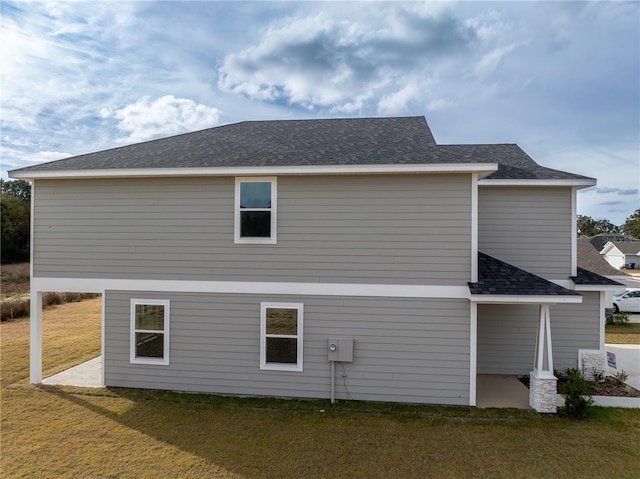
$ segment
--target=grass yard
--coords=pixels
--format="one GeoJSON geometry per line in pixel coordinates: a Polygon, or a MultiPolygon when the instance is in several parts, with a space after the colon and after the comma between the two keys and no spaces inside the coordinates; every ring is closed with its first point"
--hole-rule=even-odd
{"type": "MultiPolygon", "coordinates": [[[[408,406],[351,402],[340,402],[332,409],[327,401],[224,398],[216,396],[121,389],[89,389],[62,387],[37,387],[28,385],[28,321],[1,323],[2,370],[1,413],[2,453],[0,472],[1,478],[135,478],[376,478],[519,477],[640,478],[640,410],[592,408],[588,421],[574,421],[530,411],[408,406]]],[[[94,356],[99,348],[99,321],[93,324],[85,315],[100,316],[99,300],[62,305],[44,312],[45,369],[56,371],[73,355],[77,362],[94,356]]]]}
{"type": "Polygon", "coordinates": [[[640,344],[640,323],[628,323],[626,324],[609,324],[605,325],[605,343],[610,344],[640,344]]]}

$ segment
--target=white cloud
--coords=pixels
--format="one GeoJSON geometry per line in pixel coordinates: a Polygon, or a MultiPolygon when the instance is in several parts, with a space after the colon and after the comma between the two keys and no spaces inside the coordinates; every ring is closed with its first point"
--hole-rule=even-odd
{"type": "Polygon", "coordinates": [[[496,48],[484,55],[481,58],[476,65],[475,71],[477,75],[483,77],[493,73],[505,56],[521,45],[515,44],[508,45],[496,48]]]}
{"type": "Polygon", "coordinates": [[[136,142],[212,127],[218,125],[220,120],[220,112],[217,108],[199,104],[190,99],[176,98],[172,95],[167,95],[153,100],[148,97],[142,97],[134,103],[112,111],[103,108],[100,114],[104,117],[112,117],[119,120],[118,129],[128,133],[127,141],[136,142]]]}
{"type": "Polygon", "coordinates": [[[357,16],[347,19],[334,12],[334,17],[326,13],[303,17],[292,17],[271,26],[254,46],[226,55],[219,69],[218,87],[223,91],[248,97],[258,101],[287,103],[313,110],[317,108],[350,113],[366,110],[376,110],[380,113],[397,113],[408,110],[413,105],[426,103],[426,91],[419,88],[422,78],[430,77],[448,64],[462,61],[477,45],[478,38],[473,27],[449,14],[449,6],[434,8],[415,5],[380,4],[380,9],[368,12],[365,22],[357,16]]]}

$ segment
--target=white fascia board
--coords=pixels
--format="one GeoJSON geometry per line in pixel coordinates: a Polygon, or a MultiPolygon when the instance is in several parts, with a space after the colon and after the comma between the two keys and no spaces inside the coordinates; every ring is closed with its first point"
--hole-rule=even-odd
{"type": "Polygon", "coordinates": [[[479,186],[514,186],[519,187],[528,186],[541,187],[545,186],[558,187],[572,187],[579,189],[596,185],[596,179],[483,179],[479,181],[479,186]]]}
{"type": "Polygon", "coordinates": [[[625,285],[617,285],[619,286],[611,285],[575,285],[575,291],[595,292],[614,291],[620,291],[625,285]]]}
{"type": "Polygon", "coordinates": [[[469,299],[469,290],[467,286],[363,284],[337,283],[308,283],[209,281],[185,281],[163,280],[129,279],[63,278],[49,278],[37,277],[32,279],[32,291],[57,291],[102,293],[106,291],[125,291],[207,293],[265,294],[282,295],[345,296],[413,298],[469,299]]]}
{"type": "Polygon", "coordinates": [[[469,299],[473,302],[485,304],[543,304],[576,303],[582,303],[582,296],[572,296],[555,295],[547,296],[539,295],[541,296],[513,295],[496,295],[472,294],[469,299]]]}
{"type": "Polygon", "coordinates": [[[198,176],[245,176],[268,175],[312,175],[335,174],[399,174],[422,173],[476,173],[485,176],[497,171],[498,163],[457,163],[453,164],[441,163],[439,164],[394,164],[372,165],[339,165],[256,167],[234,167],[220,168],[216,167],[200,168],[157,168],[115,169],[27,171],[22,172],[18,171],[10,172],[9,176],[18,179],[56,179],[91,178],[159,177],[198,176]]]}
{"type": "Polygon", "coordinates": [[[603,255],[608,253],[611,249],[616,248],[620,253],[620,250],[610,241],[608,241],[604,246],[602,250],[599,253],[603,255]]]}

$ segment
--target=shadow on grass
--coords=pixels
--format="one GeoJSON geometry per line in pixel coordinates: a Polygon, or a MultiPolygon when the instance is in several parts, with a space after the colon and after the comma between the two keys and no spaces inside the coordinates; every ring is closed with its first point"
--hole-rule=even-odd
{"type": "MultiPolygon", "coordinates": [[[[519,435],[527,429],[527,425],[542,419],[535,412],[512,409],[479,409],[464,407],[415,406],[387,403],[339,402],[332,408],[328,400],[292,400],[265,398],[241,398],[159,391],[112,388],[97,390],[48,386],[40,386],[41,390],[183,451],[196,455],[210,463],[246,477],[325,477],[329,474],[339,477],[428,477],[427,471],[449,471],[449,475],[466,475],[474,470],[468,464],[460,463],[460,447],[476,451],[495,432],[495,424],[502,424],[519,435]]],[[[487,461],[496,461],[496,456],[485,453],[487,461]]]]}

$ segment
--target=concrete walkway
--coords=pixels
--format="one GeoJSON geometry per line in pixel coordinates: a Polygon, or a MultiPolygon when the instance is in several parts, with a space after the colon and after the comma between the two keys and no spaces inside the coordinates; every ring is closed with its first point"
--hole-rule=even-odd
{"type": "Polygon", "coordinates": [[[86,387],[95,388],[102,387],[102,357],[100,356],[93,359],[47,378],[43,379],[42,383],[46,385],[60,385],[86,387]]]}

